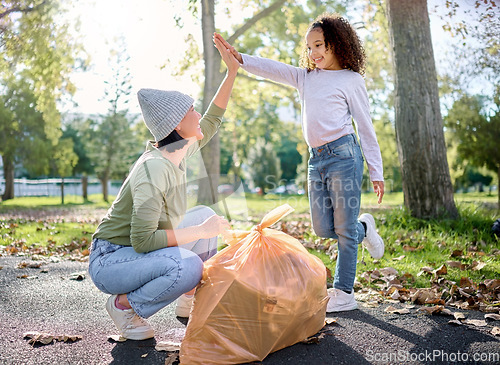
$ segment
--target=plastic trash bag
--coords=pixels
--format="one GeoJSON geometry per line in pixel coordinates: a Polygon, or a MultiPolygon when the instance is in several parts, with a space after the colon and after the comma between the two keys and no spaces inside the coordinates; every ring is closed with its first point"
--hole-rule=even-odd
{"type": "Polygon", "coordinates": [[[180,364],[237,364],[262,360],[270,353],[294,344],[314,335],[324,326],[328,299],[326,287],[326,269],[321,260],[309,253],[298,240],[282,232],[267,228],[294,210],[288,205],[284,205],[269,212],[259,225],[253,227],[251,231],[231,231],[232,236],[227,247],[205,262],[202,280],[195,293],[194,303],[180,351],[180,364]]]}

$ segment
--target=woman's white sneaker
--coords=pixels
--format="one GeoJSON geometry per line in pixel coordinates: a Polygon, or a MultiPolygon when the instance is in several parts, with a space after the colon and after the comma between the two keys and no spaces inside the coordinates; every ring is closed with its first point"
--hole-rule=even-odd
{"type": "Polygon", "coordinates": [[[329,299],[326,312],[334,312],[347,311],[357,309],[357,303],[354,297],[353,291],[349,294],[340,289],[332,288],[328,289],[328,293],[329,299]]]}
{"type": "Polygon", "coordinates": [[[193,303],[194,295],[193,295],[189,297],[184,294],[177,299],[177,301],[175,311],[176,316],[184,318],[188,318],[190,314],[192,307],[193,303]]]}
{"type": "Polygon", "coordinates": [[[377,232],[374,219],[372,215],[368,213],[364,213],[359,217],[359,221],[365,223],[366,227],[366,236],[362,242],[367,249],[370,254],[374,259],[378,259],[382,257],[385,249],[383,240],[377,232]]]}
{"type": "Polygon", "coordinates": [[[109,314],[119,331],[122,337],[133,340],[145,340],[154,337],[154,329],[148,324],[146,320],[137,315],[133,309],[123,310],[119,309],[115,306],[115,302],[117,295],[113,295],[108,298],[106,305],[106,308],[109,314]]]}

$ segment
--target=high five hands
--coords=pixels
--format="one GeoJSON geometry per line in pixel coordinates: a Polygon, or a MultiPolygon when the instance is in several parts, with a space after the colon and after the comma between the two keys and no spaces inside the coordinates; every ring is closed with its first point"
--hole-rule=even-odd
{"type": "Polygon", "coordinates": [[[214,33],[214,37],[213,37],[215,45],[219,50],[220,53],[221,51],[217,45],[219,44],[223,46],[222,47],[230,52],[236,59],[241,65],[243,62],[242,57],[240,53],[232,46],[218,33],[214,33]]]}
{"type": "Polygon", "coordinates": [[[240,63],[235,57],[233,53],[225,44],[229,45],[221,36],[214,32],[213,41],[215,46],[218,50],[224,63],[226,64],[229,73],[236,73],[240,67],[240,63]]]}

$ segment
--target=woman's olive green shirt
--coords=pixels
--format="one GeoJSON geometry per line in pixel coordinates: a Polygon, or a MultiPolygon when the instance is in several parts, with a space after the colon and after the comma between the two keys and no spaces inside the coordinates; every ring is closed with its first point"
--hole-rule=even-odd
{"type": "Polygon", "coordinates": [[[224,110],[212,103],[200,121],[201,128],[204,138],[191,146],[182,162],[177,166],[163,156],[159,150],[153,146],[153,142],[148,142],[146,150],[132,167],[115,200],[100,223],[93,237],[106,240],[114,244],[131,246],[139,253],[148,252],[167,247],[167,235],[165,230],[175,229],[185,214],[187,207],[186,178],[186,160],[206,144],[215,135],[221,123],[224,110]]]}

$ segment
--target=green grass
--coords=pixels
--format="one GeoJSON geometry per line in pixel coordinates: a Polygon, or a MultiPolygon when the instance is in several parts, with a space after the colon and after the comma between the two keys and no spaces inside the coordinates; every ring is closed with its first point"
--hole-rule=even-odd
{"type": "MultiPolygon", "coordinates": [[[[469,267],[474,261],[486,264],[480,270],[448,268],[447,280],[459,281],[461,277],[468,277],[477,282],[487,279],[499,278],[500,268],[500,242],[491,235],[491,227],[494,220],[500,216],[498,210],[490,208],[496,203],[497,196],[484,193],[457,194],[455,198],[457,202],[461,218],[457,220],[422,220],[414,218],[402,207],[403,199],[402,193],[385,194],[383,205],[377,205],[375,194],[362,194],[362,211],[369,211],[377,218],[379,231],[386,243],[386,253],[382,259],[374,260],[360,247],[358,255],[358,279],[363,272],[393,266],[400,274],[409,273],[412,277],[408,285],[419,287],[429,287],[429,275],[418,275],[422,268],[427,266],[436,269],[448,261],[458,261],[469,267]],[[463,251],[461,257],[450,257],[455,250],[463,251]]],[[[91,236],[97,225],[97,220],[77,221],[71,218],[72,214],[84,214],[98,210],[103,213],[110,204],[103,201],[101,195],[90,196],[90,202],[85,202],[79,197],[66,197],[68,204],[61,206],[59,197],[43,198],[18,198],[0,203],[0,216],[10,214],[11,218],[0,220],[0,245],[16,244],[27,246],[68,245],[75,241],[81,243],[90,242],[91,236]],[[42,219],[17,218],[15,213],[29,212],[34,211],[61,212],[51,218],[42,219]]],[[[225,200],[233,220],[242,220],[234,227],[247,229],[260,221],[264,214],[276,207],[286,203],[290,204],[295,210],[286,220],[290,222],[302,220],[310,221],[307,196],[289,196],[267,195],[263,197],[250,194],[245,197],[230,197],[225,200]]],[[[309,230],[304,233],[304,239],[311,242],[319,241],[327,246],[335,243],[335,240],[322,240],[309,230]]],[[[312,250],[333,272],[336,263],[322,251],[312,250]]],[[[219,204],[219,211],[224,212],[223,204],[219,204]]]]}
{"type": "Polygon", "coordinates": [[[95,224],[84,223],[64,222],[30,221],[22,219],[6,221],[0,221],[0,245],[9,245],[14,244],[15,246],[28,248],[35,246],[40,246],[44,247],[69,245],[75,242],[86,245],[91,241],[91,236],[96,228],[95,224]]]}
{"type": "MultiPolygon", "coordinates": [[[[444,277],[449,280],[460,283],[460,277],[467,277],[478,283],[486,279],[498,279],[500,275],[500,241],[491,234],[491,227],[494,221],[499,215],[497,211],[464,204],[458,206],[461,218],[457,220],[422,220],[411,217],[407,210],[402,208],[396,208],[389,210],[381,210],[373,214],[378,222],[378,230],[384,240],[386,249],[383,258],[376,260],[372,259],[367,251],[360,247],[358,253],[357,275],[358,280],[363,272],[389,267],[395,268],[401,276],[406,273],[411,275],[408,285],[412,287],[429,287],[431,275],[421,273],[423,266],[438,270],[444,263],[449,271],[444,277]],[[448,261],[459,262],[470,268],[464,270],[449,266],[448,261]],[[485,263],[484,267],[479,270],[471,270],[472,262],[485,263]],[[451,254],[459,251],[463,252],[459,257],[451,254]]],[[[309,251],[316,255],[334,272],[335,264],[326,253],[315,250],[309,251]]],[[[335,240],[324,240],[324,245],[335,244],[335,240]]],[[[311,233],[308,239],[312,241],[320,239],[311,233]]]]}
{"type": "MultiPolygon", "coordinates": [[[[56,196],[46,197],[16,197],[16,198],[4,201],[0,201],[0,213],[15,209],[31,208],[32,209],[63,208],[83,207],[98,208],[106,208],[111,205],[102,199],[102,194],[89,195],[89,201],[85,202],[83,198],[80,196],[71,195],[65,196],[65,204],[61,205],[61,198],[56,196]]],[[[115,196],[108,196],[111,203],[114,200],[115,196]]]]}

